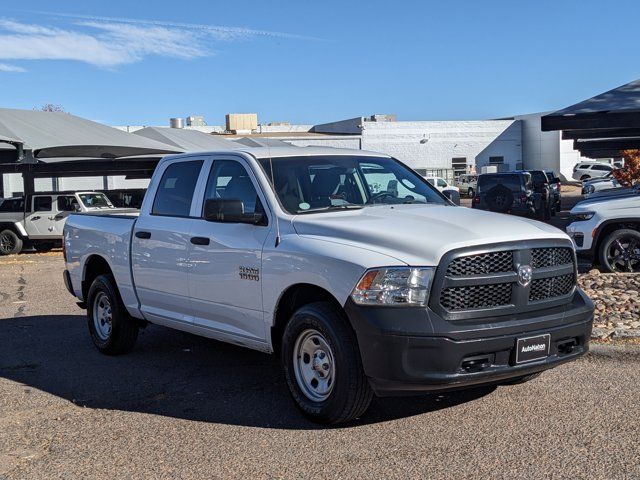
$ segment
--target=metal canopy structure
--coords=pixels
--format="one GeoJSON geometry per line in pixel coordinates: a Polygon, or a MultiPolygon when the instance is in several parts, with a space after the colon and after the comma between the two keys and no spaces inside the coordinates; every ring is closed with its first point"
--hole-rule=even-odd
{"type": "Polygon", "coordinates": [[[160,142],[132,135],[123,131],[65,113],[9,109],[0,109],[0,141],[16,146],[19,143],[24,151],[30,151],[32,158],[78,157],[105,158],[115,158],[139,155],[176,153],[182,150],[160,142]]]}
{"type": "Polygon", "coordinates": [[[620,156],[620,151],[626,149],[640,149],[640,79],[629,83],[545,116],[541,118],[542,131],[562,130],[562,138],[573,140],[573,146],[584,156],[594,158],[615,157],[620,156]]]}
{"type": "Polygon", "coordinates": [[[271,138],[259,137],[244,137],[232,141],[239,144],[244,146],[253,147],[267,147],[271,148],[284,147],[294,147],[290,144],[281,140],[271,138]]]}
{"type": "Polygon", "coordinates": [[[59,177],[125,175],[131,177],[150,176],[160,157],[166,154],[184,152],[182,148],[135,135],[72,115],[64,113],[9,109],[0,109],[0,173],[22,173],[25,194],[34,193],[34,179],[38,177],[59,177]]]}
{"type": "Polygon", "coordinates": [[[167,144],[185,151],[200,151],[223,150],[236,149],[241,147],[229,140],[195,130],[189,130],[177,128],[163,127],[147,127],[133,132],[133,134],[138,136],[167,144]]]}

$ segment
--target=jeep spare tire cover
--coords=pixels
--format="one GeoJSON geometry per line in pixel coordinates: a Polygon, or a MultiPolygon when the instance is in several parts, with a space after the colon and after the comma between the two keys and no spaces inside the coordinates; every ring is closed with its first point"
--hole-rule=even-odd
{"type": "Polygon", "coordinates": [[[503,185],[497,185],[490,189],[487,194],[486,200],[490,210],[495,212],[504,213],[510,209],[514,201],[514,196],[510,189],[509,189],[503,185]]]}

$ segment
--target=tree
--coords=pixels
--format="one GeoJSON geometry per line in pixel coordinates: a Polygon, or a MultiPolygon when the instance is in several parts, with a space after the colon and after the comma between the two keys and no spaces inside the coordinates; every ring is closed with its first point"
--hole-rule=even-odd
{"type": "Polygon", "coordinates": [[[620,184],[626,187],[632,186],[640,181],[640,150],[623,150],[621,153],[624,160],[624,167],[613,171],[613,175],[620,184]]]}
{"type": "Polygon", "coordinates": [[[49,103],[44,105],[39,109],[39,110],[47,112],[59,112],[66,113],[62,105],[49,103]]]}

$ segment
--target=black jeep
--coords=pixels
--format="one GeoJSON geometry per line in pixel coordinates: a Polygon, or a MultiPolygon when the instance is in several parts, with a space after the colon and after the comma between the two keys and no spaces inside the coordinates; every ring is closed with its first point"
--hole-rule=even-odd
{"type": "Polygon", "coordinates": [[[513,172],[511,173],[495,173],[481,174],[478,178],[477,191],[472,204],[473,208],[511,214],[519,215],[544,219],[548,218],[549,209],[543,201],[542,196],[534,191],[532,176],[529,172],[513,172]]]}

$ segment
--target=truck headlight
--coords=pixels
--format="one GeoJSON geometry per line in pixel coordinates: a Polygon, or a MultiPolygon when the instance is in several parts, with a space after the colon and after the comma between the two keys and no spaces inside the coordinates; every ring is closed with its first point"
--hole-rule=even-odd
{"type": "Polygon", "coordinates": [[[582,221],[586,221],[592,219],[595,213],[596,212],[578,212],[580,213],[576,213],[570,214],[570,222],[582,221]]]}
{"type": "Polygon", "coordinates": [[[352,292],[351,297],[355,303],[362,305],[416,306],[423,306],[428,302],[430,286],[435,272],[435,268],[393,267],[368,270],[362,277],[352,292]]]}

